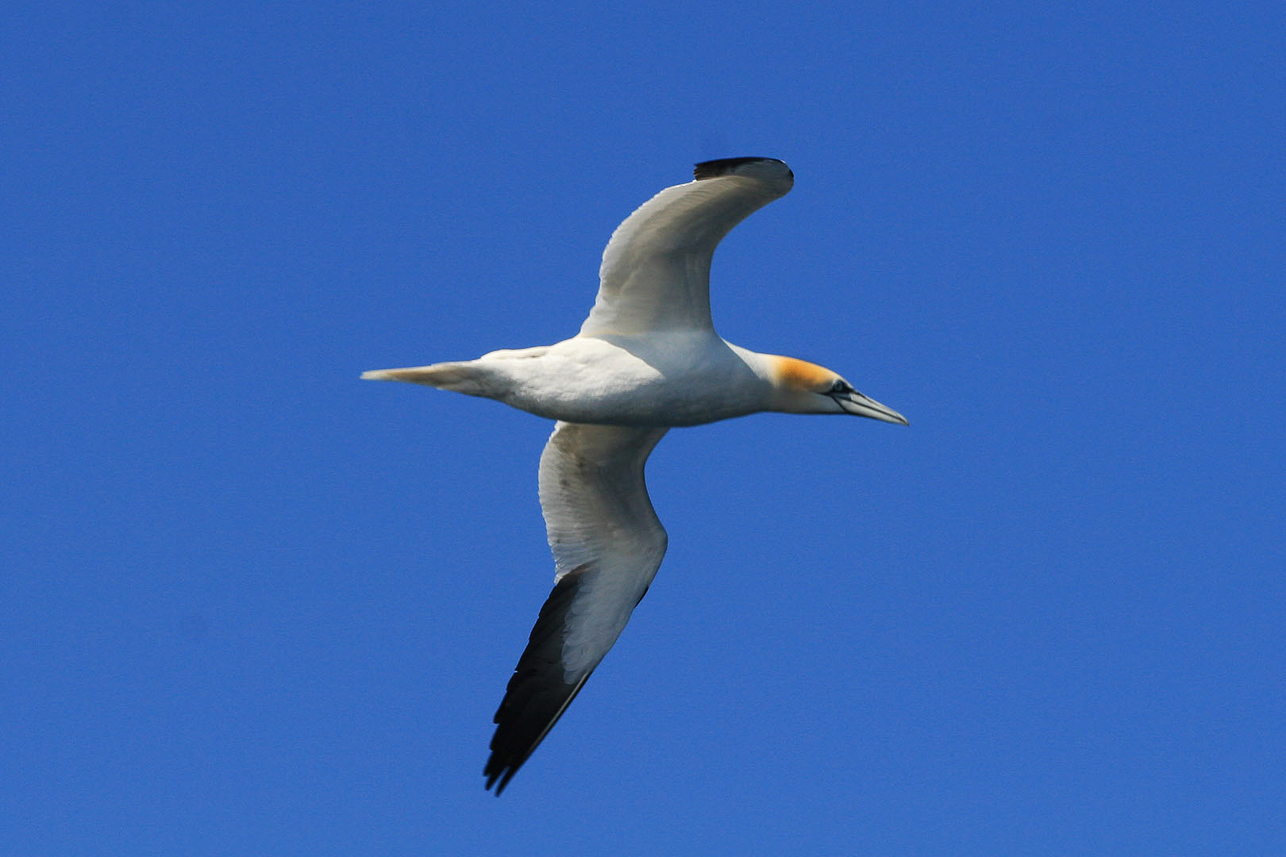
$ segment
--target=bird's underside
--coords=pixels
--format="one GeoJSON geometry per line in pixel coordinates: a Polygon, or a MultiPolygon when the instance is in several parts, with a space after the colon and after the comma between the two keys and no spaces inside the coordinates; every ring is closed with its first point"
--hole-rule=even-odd
{"type": "Polygon", "coordinates": [[[698,424],[759,411],[856,415],[905,424],[902,415],[860,394],[835,372],[805,361],[756,353],[725,342],[715,334],[709,308],[708,275],[715,246],[739,221],[790,190],[794,176],[782,161],[768,158],[733,158],[697,163],[692,182],[667,188],[637,209],[614,232],[604,252],[596,301],[578,336],[552,346],[494,352],[477,360],[363,373],[364,378],[408,381],[497,400],[558,421],[542,455],[539,470],[539,497],[556,568],[554,588],[543,605],[494,718],[496,726],[484,772],[487,788],[499,795],[566,710],[620,634],[656,574],[666,549],[666,534],[651,505],[644,479],[645,460],[670,426],[698,424]]]}

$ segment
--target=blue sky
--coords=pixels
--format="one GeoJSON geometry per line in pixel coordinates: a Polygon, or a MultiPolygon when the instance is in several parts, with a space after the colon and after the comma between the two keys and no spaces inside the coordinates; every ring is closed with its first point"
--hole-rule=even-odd
{"type": "Polygon", "coordinates": [[[0,14],[3,172],[0,315],[4,420],[0,611],[0,852],[7,854],[1231,854],[1286,850],[1283,642],[1286,208],[1286,15],[1279,4],[588,4],[8,3],[0,14]],[[824,363],[911,419],[910,429],[861,420],[759,416],[669,434],[648,465],[652,498],[671,535],[666,563],[623,637],[559,725],[498,801],[481,788],[491,716],[553,577],[535,493],[535,465],[550,425],[490,402],[357,378],[361,370],[465,358],[572,336],[592,303],[601,246],[623,216],[701,159],[745,155],[782,157],[796,172],[796,189],[737,228],[714,258],[715,324],[731,342],[824,363]]]}

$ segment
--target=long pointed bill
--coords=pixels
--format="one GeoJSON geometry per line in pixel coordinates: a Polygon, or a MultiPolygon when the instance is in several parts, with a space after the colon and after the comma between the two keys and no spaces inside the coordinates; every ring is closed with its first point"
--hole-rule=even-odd
{"type": "Polygon", "coordinates": [[[833,394],[832,397],[846,413],[896,424],[909,425],[908,420],[898,412],[860,393],[855,391],[848,393],[833,394]]]}

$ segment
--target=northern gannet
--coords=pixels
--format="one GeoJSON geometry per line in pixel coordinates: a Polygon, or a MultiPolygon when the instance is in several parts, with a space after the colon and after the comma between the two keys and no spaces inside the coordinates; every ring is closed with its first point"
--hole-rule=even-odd
{"type": "Polygon", "coordinates": [[[755,156],[699,162],[691,182],[666,188],[637,209],[614,232],[604,251],[596,302],[576,336],[549,346],[491,352],[475,360],[364,372],[365,379],[406,381],[496,400],[557,422],[538,464],[539,498],[556,567],[555,584],[540,613],[494,719],[496,727],[483,776],[498,796],[558,720],[616,640],[657,573],[668,539],[647,495],[643,465],[669,428],[697,425],[763,411],[809,414],[847,414],[907,425],[904,416],[862,394],[836,372],[798,359],[754,352],[722,340],[713,327],[709,301],[709,273],[715,246],[739,221],[792,189],[794,175],[783,161],[755,156]]]}

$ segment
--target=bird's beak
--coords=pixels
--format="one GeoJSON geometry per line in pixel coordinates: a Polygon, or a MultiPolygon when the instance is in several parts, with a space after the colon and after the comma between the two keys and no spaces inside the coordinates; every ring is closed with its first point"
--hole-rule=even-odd
{"type": "Polygon", "coordinates": [[[832,394],[832,397],[846,413],[892,423],[909,425],[908,421],[904,416],[890,408],[858,392],[854,392],[832,394]]]}

